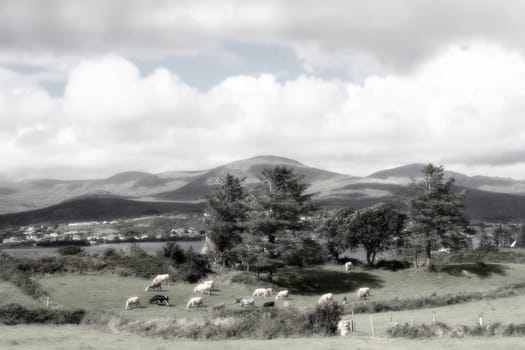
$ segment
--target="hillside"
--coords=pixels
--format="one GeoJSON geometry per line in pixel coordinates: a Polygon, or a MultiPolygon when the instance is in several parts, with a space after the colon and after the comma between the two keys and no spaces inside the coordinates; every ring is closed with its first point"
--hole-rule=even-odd
{"type": "MultiPolygon", "coordinates": [[[[456,185],[486,191],[513,194],[525,194],[525,181],[516,180],[511,178],[482,176],[480,175],[470,176],[457,172],[445,170],[445,178],[454,177],[456,185]]],[[[380,179],[399,184],[409,184],[412,178],[417,178],[421,177],[421,170],[424,164],[419,163],[415,163],[390,169],[382,170],[366,176],[372,179],[380,179]]]]}
{"type": "Polygon", "coordinates": [[[202,212],[204,206],[201,204],[167,202],[153,202],[135,201],[126,199],[107,196],[93,196],[91,197],[79,198],[41,209],[17,213],[7,214],[0,215],[0,225],[23,225],[47,222],[57,223],[62,222],[80,221],[103,220],[161,214],[172,213],[185,213],[202,212]]]}
{"type": "MultiPolygon", "coordinates": [[[[411,194],[408,185],[412,178],[420,176],[422,164],[413,164],[377,172],[365,177],[350,176],[308,166],[289,158],[267,155],[235,161],[209,170],[193,171],[172,171],[155,174],[131,171],[117,174],[105,179],[77,180],[61,180],[45,179],[14,182],[0,182],[0,213],[20,213],[7,217],[22,221],[84,219],[108,218],[143,214],[149,212],[185,211],[204,208],[204,198],[217,183],[219,178],[229,173],[245,179],[244,183],[249,189],[255,185],[262,170],[279,165],[291,168],[297,173],[304,175],[304,181],[310,185],[308,192],[316,194],[316,198],[324,208],[351,207],[363,207],[387,200],[395,201],[406,207],[411,194]]],[[[448,170],[445,177],[454,177],[457,191],[467,189],[466,210],[471,219],[491,221],[521,221],[525,215],[525,182],[506,178],[479,176],[469,176],[448,170]]]]}

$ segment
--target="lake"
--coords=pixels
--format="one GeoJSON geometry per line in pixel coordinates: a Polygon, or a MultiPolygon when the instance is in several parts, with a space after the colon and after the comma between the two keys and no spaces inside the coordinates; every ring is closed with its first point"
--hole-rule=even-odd
{"type": "MultiPolygon", "coordinates": [[[[0,250],[14,256],[33,256],[52,255],[57,254],[58,247],[20,247],[18,248],[11,247],[7,248],[1,248],[0,250]]],[[[117,249],[124,249],[132,243],[106,243],[108,244],[103,244],[81,247],[88,253],[99,253],[104,251],[109,248],[117,249]]],[[[158,251],[162,250],[166,242],[137,242],[132,244],[134,244],[143,249],[149,254],[153,254],[158,251]]],[[[184,249],[189,249],[191,246],[195,252],[200,252],[205,242],[200,240],[198,241],[177,241],[176,243],[184,249]]]]}

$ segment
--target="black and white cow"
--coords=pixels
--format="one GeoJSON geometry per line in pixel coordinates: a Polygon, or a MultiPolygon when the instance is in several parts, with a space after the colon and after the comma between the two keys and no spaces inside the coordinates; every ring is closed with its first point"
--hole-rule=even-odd
{"type": "Polygon", "coordinates": [[[169,298],[168,296],[160,295],[155,295],[151,298],[150,299],[150,304],[162,305],[169,306],[169,298]]]}

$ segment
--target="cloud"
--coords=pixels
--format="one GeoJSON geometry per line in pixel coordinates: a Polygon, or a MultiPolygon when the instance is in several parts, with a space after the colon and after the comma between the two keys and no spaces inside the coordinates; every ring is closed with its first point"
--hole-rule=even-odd
{"type": "Polygon", "coordinates": [[[136,60],[154,60],[164,57],[193,55],[216,52],[222,55],[235,54],[235,50],[225,44],[232,41],[263,45],[268,48],[280,46],[292,48],[304,62],[304,66],[316,70],[337,66],[350,72],[352,76],[406,71],[429,59],[451,44],[458,44],[480,39],[521,51],[525,50],[525,24],[521,15],[525,9],[525,4],[518,0],[507,0],[503,6],[498,0],[467,0],[459,2],[455,0],[409,0],[387,1],[335,0],[322,5],[312,0],[290,1],[223,0],[186,1],[94,0],[49,0],[44,3],[32,0],[1,0],[0,5],[0,61],[60,65],[65,69],[87,56],[96,56],[112,52],[136,60]]]}
{"type": "Polygon", "coordinates": [[[41,174],[56,177],[77,177],[108,176],[118,171],[133,170],[157,171],[207,168],[228,161],[260,154],[276,154],[295,158],[305,163],[351,174],[363,175],[379,169],[408,163],[431,161],[475,173],[520,177],[525,161],[521,150],[525,148],[525,57],[519,52],[483,42],[472,42],[467,46],[450,46],[438,56],[410,72],[367,77],[361,84],[340,80],[328,80],[306,75],[282,82],[271,74],[231,76],[204,93],[192,88],[171,71],[160,67],[145,75],[132,61],[114,54],[84,60],[68,71],[64,96],[54,97],[47,93],[46,89],[19,73],[5,70],[0,71],[0,105],[1,125],[0,153],[2,172],[12,176],[37,177],[41,174]]]}

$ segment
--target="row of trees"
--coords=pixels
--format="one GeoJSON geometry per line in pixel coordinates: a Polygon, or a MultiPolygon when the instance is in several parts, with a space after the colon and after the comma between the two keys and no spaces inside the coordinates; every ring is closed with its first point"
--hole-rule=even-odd
{"type": "MultiPolygon", "coordinates": [[[[229,261],[242,261],[255,271],[268,273],[270,280],[274,271],[281,266],[314,263],[322,258],[320,253],[324,248],[311,238],[309,229],[313,223],[308,219],[319,208],[312,195],[305,192],[309,186],[302,182],[303,177],[294,173],[292,169],[277,166],[263,171],[259,177],[260,182],[250,191],[246,191],[242,185],[243,180],[229,174],[220,179],[218,187],[207,197],[208,202],[207,235],[209,242],[209,254],[225,265],[229,261]]],[[[381,203],[368,208],[358,209],[347,208],[338,210],[323,221],[321,231],[329,253],[336,257],[346,249],[361,246],[366,250],[367,263],[372,266],[378,253],[392,247],[403,247],[413,255],[417,262],[418,255],[424,254],[427,268],[432,268],[432,251],[440,247],[457,248],[465,245],[468,233],[468,221],[463,214],[463,194],[452,191],[453,179],[445,180],[443,167],[437,167],[430,164],[423,168],[423,177],[421,181],[411,183],[415,195],[408,203],[408,213],[404,213],[392,203],[381,203]]]]}

